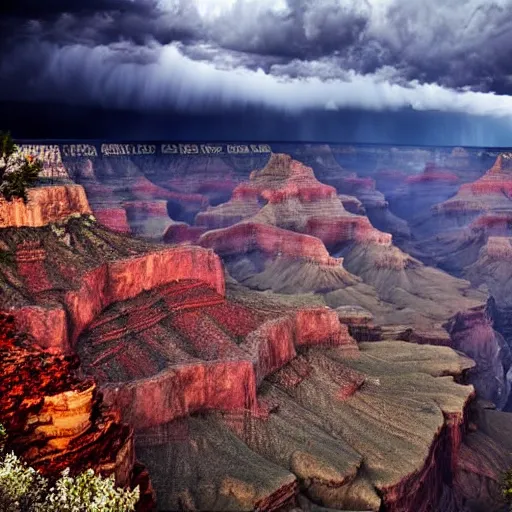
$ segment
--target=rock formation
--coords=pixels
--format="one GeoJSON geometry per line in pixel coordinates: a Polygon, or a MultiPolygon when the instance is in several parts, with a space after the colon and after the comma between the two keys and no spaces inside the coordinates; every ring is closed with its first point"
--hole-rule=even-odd
{"type": "Polygon", "coordinates": [[[206,207],[208,200],[204,195],[170,190],[156,184],[149,180],[140,169],[138,160],[126,157],[91,158],[67,158],[66,163],[75,182],[83,185],[89,198],[92,209],[99,222],[112,229],[122,232],[131,232],[138,236],[146,237],[151,240],[161,240],[166,229],[173,222],[169,216],[169,210],[175,215],[181,217],[173,220],[192,220],[195,214],[206,207]]]}
{"type": "Polygon", "coordinates": [[[432,216],[423,220],[420,225],[415,228],[424,234],[435,234],[451,228],[459,228],[467,225],[479,216],[483,214],[511,211],[512,205],[512,160],[509,153],[505,153],[498,156],[492,168],[487,171],[482,177],[471,183],[463,184],[455,196],[432,207],[432,216]]]}
{"type": "Polygon", "coordinates": [[[0,287],[3,293],[0,298],[0,307],[16,307],[14,313],[19,331],[30,334],[43,348],[66,352],[72,349],[79,334],[98,313],[112,302],[128,299],[146,290],[183,278],[200,278],[222,294],[224,282],[220,261],[212,252],[199,248],[168,248],[156,246],[105,230],[87,218],[71,219],[58,229],[48,227],[38,232],[30,229],[6,230],[2,236],[6,257],[0,269],[0,287]]]}
{"type": "Polygon", "coordinates": [[[74,185],[52,186],[28,189],[28,200],[26,204],[20,198],[10,202],[0,198],[0,228],[13,227],[39,227],[67,219],[71,214],[80,215],[90,214],[91,210],[83,187],[74,185]]]}
{"type": "Polygon", "coordinates": [[[138,485],[142,494],[136,511],[148,511],[154,508],[154,496],[147,472],[135,459],[132,427],[121,423],[118,411],[106,409],[102,403],[102,396],[93,380],[79,378],[77,372],[78,360],[76,356],[52,356],[33,347],[29,340],[16,336],[13,317],[0,312],[0,422],[6,428],[8,435],[6,448],[13,451],[31,466],[50,478],[56,478],[66,467],[74,475],[91,468],[105,476],[114,474],[117,486],[133,488],[138,485]]]}
{"type": "Polygon", "coordinates": [[[375,179],[368,177],[362,177],[353,172],[345,170],[338,162],[329,146],[322,145],[308,148],[296,157],[313,169],[318,179],[322,182],[332,186],[341,194],[355,197],[360,200],[371,222],[375,227],[391,234],[398,239],[407,239],[410,235],[409,229],[406,222],[389,211],[388,204],[383,194],[376,189],[375,179]]]}

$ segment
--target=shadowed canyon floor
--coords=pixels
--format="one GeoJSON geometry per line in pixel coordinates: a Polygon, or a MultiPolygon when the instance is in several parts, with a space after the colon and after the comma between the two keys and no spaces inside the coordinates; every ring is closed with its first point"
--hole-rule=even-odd
{"type": "Polygon", "coordinates": [[[158,510],[259,511],[502,512],[501,475],[512,465],[512,418],[507,411],[511,382],[510,259],[508,157],[457,149],[445,150],[344,148],[325,145],[276,145],[275,152],[203,155],[198,154],[108,155],[62,157],[53,185],[31,190],[28,205],[0,203],[0,309],[12,315],[9,328],[25,341],[5,344],[0,390],[12,390],[0,398],[0,420],[16,431],[11,446],[51,474],[67,463],[114,472],[120,484],[145,483],[144,511],[150,508],[154,487],[158,510]],[[46,358],[45,369],[31,389],[12,385],[17,367],[24,376],[38,358],[46,358]],[[17,403],[26,411],[23,421],[14,421],[17,403]]]}

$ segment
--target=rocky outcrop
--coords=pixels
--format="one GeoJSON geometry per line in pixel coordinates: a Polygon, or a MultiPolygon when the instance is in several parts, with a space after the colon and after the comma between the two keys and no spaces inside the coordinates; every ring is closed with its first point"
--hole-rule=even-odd
{"type": "Polygon", "coordinates": [[[112,232],[106,232],[88,219],[73,219],[56,232],[49,228],[44,232],[29,231],[24,235],[36,239],[30,244],[17,241],[18,232],[11,232],[11,239],[4,237],[15,256],[15,266],[3,264],[0,282],[5,293],[0,299],[1,306],[12,307],[12,295],[19,286],[23,286],[24,294],[18,299],[20,303],[13,312],[19,331],[30,335],[42,348],[67,352],[71,350],[83,329],[108,305],[134,297],[142,292],[182,279],[195,278],[210,286],[220,294],[224,293],[224,278],[221,262],[213,252],[197,247],[167,248],[149,245],[112,232]]]}
{"type": "Polygon", "coordinates": [[[260,489],[264,489],[269,498],[264,509],[272,509],[277,497],[282,504],[292,505],[297,490],[316,503],[332,509],[379,510],[381,506],[394,511],[427,510],[430,506],[443,511],[443,489],[449,484],[448,468],[455,466],[460,451],[464,414],[473,389],[457,385],[449,375],[459,375],[472,364],[447,348],[420,346],[404,343],[383,342],[361,345],[360,351],[355,347],[312,348],[298,356],[262,382],[258,396],[258,407],[251,410],[232,410],[173,422],[161,427],[140,431],[137,436],[141,459],[149,462],[157,490],[171,510],[186,502],[201,509],[223,510],[228,506],[237,510],[254,509],[261,498],[260,489]],[[197,475],[208,475],[208,488],[198,483],[197,475]],[[389,451],[388,446],[400,446],[399,450],[389,451]],[[396,354],[401,362],[395,367],[396,354]],[[244,467],[243,473],[235,468],[244,467]]]}
{"type": "Polygon", "coordinates": [[[64,221],[71,215],[86,215],[92,213],[83,187],[75,185],[67,185],[63,186],[51,186],[28,189],[28,200],[26,205],[21,198],[9,201],[0,198],[0,228],[15,227],[40,227],[52,223],[64,221]]]}
{"type": "Polygon", "coordinates": [[[324,308],[299,310],[281,314],[277,311],[262,314],[256,309],[234,304],[200,282],[189,280],[160,288],[125,303],[120,303],[95,320],[80,340],[78,347],[85,370],[102,382],[106,402],[124,411],[123,419],[138,429],[156,426],[193,413],[206,410],[253,409],[256,405],[256,386],[262,379],[295,357],[299,348],[321,344],[326,346],[354,344],[345,326],[341,325],[335,312],[324,308]]]}
{"type": "Polygon", "coordinates": [[[247,253],[258,250],[268,255],[276,256],[283,255],[292,258],[306,259],[320,264],[333,266],[341,264],[342,260],[331,257],[323,244],[318,238],[264,224],[247,222],[238,224],[230,228],[209,231],[200,237],[199,242],[203,247],[214,249],[218,255],[225,256],[247,253]]]}
{"type": "Polygon", "coordinates": [[[141,498],[137,511],[153,510],[154,499],[151,485],[143,466],[138,465],[136,470],[132,428],[121,423],[119,413],[104,408],[101,397],[93,380],[77,378],[78,357],[53,356],[36,350],[27,342],[15,337],[13,317],[0,313],[0,421],[8,432],[7,449],[12,450],[30,465],[51,478],[57,477],[65,468],[69,468],[72,476],[90,467],[105,476],[114,474],[117,486],[126,487],[140,486],[141,498]]]}
{"type": "Polygon", "coordinates": [[[507,380],[507,373],[512,364],[512,355],[509,347],[501,335],[494,330],[492,321],[484,305],[456,315],[446,326],[452,341],[451,346],[455,349],[465,353],[475,361],[477,365],[470,377],[470,382],[475,386],[478,396],[496,404],[498,408],[503,408],[507,402],[510,391],[510,384],[507,380]]]}
{"type": "MultiPolygon", "coordinates": [[[[297,158],[304,162],[314,170],[315,174],[320,181],[334,187],[341,194],[356,197],[362,204],[373,226],[385,232],[390,233],[397,239],[408,239],[410,235],[407,223],[389,211],[387,200],[381,192],[377,190],[375,180],[367,176],[362,177],[355,173],[342,168],[336,159],[331,148],[327,145],[311,146],[297,154],[297,158]]],[[[362,159],[362,154],[357,156],[362,159]]],[[[350,162],[351,166],[356,162],[350,162]]]]}
{"type": "Polygon", "coordinates": [[[228,227],[240,222],[266,224],[314,236],[322,240],[327,247],[334,247],[354,241],[387,244],[391,243],[391,235],[376,230],[366,217],[352,214],[345,210],[342,200],[334,188],[321,183],[316,179],[312,169],[284,154],[273,154],[266,167],[251,173],[249,182],[240,184],[233,192],[232,198],[229,202],[198,214],[196,224],[212,229],[228,227]]]}
{"type": "Polygon", "coordinates": [[[434,232],[440,232],[453,227],[460,227],[468,224],[481,214],[493,212],[505,212],[512,209],[512,162],[507,153],[498,156],[494,165],[482,177],[471,183],[463,184],[456,195],[446,201],[432,207],[433,219],[426,219],[420,227],[423,231],[434,232]]]}

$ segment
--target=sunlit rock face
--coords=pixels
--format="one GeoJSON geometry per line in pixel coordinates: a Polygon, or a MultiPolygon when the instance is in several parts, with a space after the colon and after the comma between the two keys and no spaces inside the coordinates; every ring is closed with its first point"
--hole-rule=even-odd
{"type": "MultiPolygon", "coordinates": [[[[317,145],[302,147],[294,147],[283,149],[294,157],[313,169],[317,178],[322,182],[334,187],[339,194],[356,197],[364,208],[364,212],[353,212],[357,213],[366,213],[372,224],[377,228],[393,235],[394,239],[409,239],[410,231],[405,221],[392,213],[389,209],[389,205],[381,190],[377,190],[375,180],[367,175],[362,176],[354,171],[354,165],[357,169],[358,157],[346,162],[348,168],[340,165],[339,160],[343,161],[337,148],[326,145],[317,145]]],[[[342,155],[347,157],[347,152],[342,155]]]]}
{"type": "Polygon", "coordinates": [[[104,409],[102,398],[93,379],[79,379],[77,369],[79,365],[77,356],[53,356],[33,348],[30,341],[16,335],[14,318],[0,312],[0,421],[8,433],[7,449],[12,450],[25,461],[48,477],[55,478],[66,468],[74,475],[91,468],[105,476],[113,474],[117,485],[124,487],[140,486],[141,499],[137,507],[138,512],[153,510],[154,497],[146,469],[135,461],[133,438],[133,428],[121,423],[118,411],[104,409]]]}
{"type": "Polygon", "coordinates": [[[2,238],[8,258],[3,262],[1,284],[3,293],[0,299],[1,307],[13,307],[18,329],[28,334],[43,348],[63,352],[71,351],[80,333],[105,307],[114,302],[131,298],[146,290],[161,286],[177,279],[194,278],[200,279],[220,293],[224,293],[224,278],[219,258],[213,252],[198,247],[184,248],[168,248],[152,245],[102,228],[91,219],[72,219],[57,229],[48,227],[42,231],[26,230],[13,230],[5,231],[2,238]]]}
{"type": "Polygon", "coordinates": [[[39,227],[65,220],[72,214],[79,215],[91,214],[91,210],[83,187],[74,185],[54,186],[28,189],[28,203],[24,203],[22,199],[16,199],[12,201],[0,200],[0,228],[15,227],[39,227]]]}

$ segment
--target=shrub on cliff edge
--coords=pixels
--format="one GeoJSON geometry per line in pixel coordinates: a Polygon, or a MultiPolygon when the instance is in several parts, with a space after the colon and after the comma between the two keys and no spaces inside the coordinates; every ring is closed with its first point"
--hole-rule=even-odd
{"type": "Polygon", "coordinates": [[[42,170],[42,163],[29,156],[23,157],[18,148],[13,141],[10,133],[6,133],[0,132],[0,195],[9,201],[15,198],[21,198],[25,203],[27,200],[27,189],[37,181],[39,175],[42,170]]]}
{"type": "Polygon", "coordinates": [[[509,510],[512,512],[512,469],[505,474],[503,490],[503,495],[505,499],[505,500],[509,505],[509,510]]]}
{"type": "MultiPolygon", "coordinates": [[[[51,488],[47,480],[34,469],[28,466],[12,453],[6,454],[0,453],[0,512],[59,512],[63,511],[76,512],[133,512],[139,497],[139,487],[131,491],[116,488],[113,477],[103,478],[90,469],[73,478],[69,476],[69,472],[67,468],[51,488]]],[[[5,429],[0,424],[0,452],[4,449],[6,434],[5,429]]]]}

